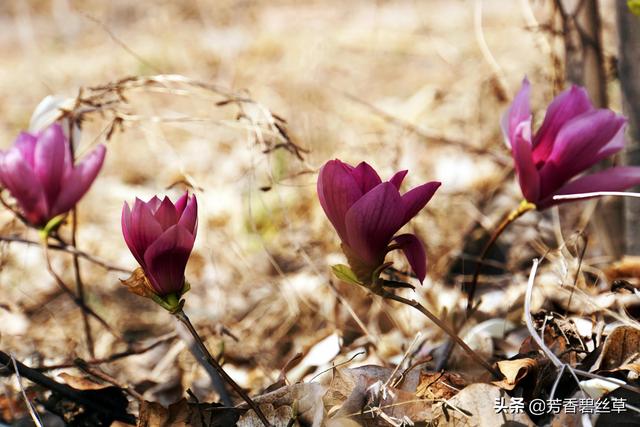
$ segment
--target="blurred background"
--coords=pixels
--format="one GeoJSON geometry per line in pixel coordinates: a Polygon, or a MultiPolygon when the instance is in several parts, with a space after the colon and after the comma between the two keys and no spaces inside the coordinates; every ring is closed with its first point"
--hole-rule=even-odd
{"type": "MultiPolygon", "coordinates": [[[[86,106],[79,154],[104,141],[109,146],[104,169],[78,208],[78,248],[127,271],[137,267],[119,231],[122,203],[159,194],[176,198],[188,187],[198,195],[200,221],[196,248],[186,271],[192,286],[185,308],[215,354],[223,354],[226,368],[239,383],[256,393],[276,381],[285,365],[289,381],[298,381],[364,350],[353,365],[397,363],[418,330],[424,332],[419,347],[426,354],[444,339],[439,331],[410,309],[389,304],[332,278],[328,265],[344,262],[337,237],[317,202],[315,187],[317,169],[332,157],[354,164],[366,160],[387,179],[397,170],[410,169],[402,191],[434,179],[444,183],[434,198],[409,227],[425,241],[429,262],[428,278],[416,295],[444,318],[465,304],[460,287],[490,229],[521,197],[514,179],[510,154],[503,142],[499,122],[525,75],[532,81],[532,106],[537,124],[547,103],[572,80],[588,85],[593,98],[619,112],[623,109],[617,70],[619,49],[615,1],[567,2],[539,0],[319,1],[33,1],[0,2],[0,148],[8,148],[20,130],[27,129],[33,110],[46,95],[93,100],[93,109],[86,106]],[[599,5],[597,62],[591,67],[589,54],[571,34],[571,15],[578,3],[599,5]],[[300,351],[304,358],[286,365],[300,351]],[[590,84],[592,72],[602,73],[590,84]]],[[[69,362],[76,356],[89,358],[80,329],[80,313],[47,273],[39,246],[4,242],[0,256],[0,346],[33,366],[69,362]]],[[[575,266],[584,241],[574,233],[590,225],[596,202],[528,216],[514,225],[495,255],[495,275],[484,281],[482,315],[518,319],[525,277],[533,257],[556,252],[558,261],[550,269],[549,283],[565,279],[575,266]]],[[[202,399],[214,399],[208,379],[179,340],[169,340],[152,351],[102,367],[121,382],[134,385],[146,398],[167,404],[177,400],[188,386],[202,399]]],[[[89,304],[129,341],[146,341],[174,331],[174,319],[152,303],[129,293],[118,281],[129,275],[80,261],[89,304]]],[[[598,263],[609,262],[625,252],[624,231],[601,231],[590,234],[587,258],[597,277],[598,263]]],[[[107,356],[125,346],[92,322],[96,356],[107,356]]],[[[38,237],[4,210],[0,214],[1,234],[36,241],[38,237]]],[[[69,253],[53,253],[54,268],[70,283],[74,282],[69,253]]],[[[403,257],[394,256],[397,269],[408,270],[403,257]]]]}

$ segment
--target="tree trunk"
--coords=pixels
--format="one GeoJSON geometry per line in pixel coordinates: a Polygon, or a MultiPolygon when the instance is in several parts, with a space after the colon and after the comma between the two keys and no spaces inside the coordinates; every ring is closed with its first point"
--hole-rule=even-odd
{"type": "MultiPolygon", "coordinates": [[[[631,13],[625,0],[617,0],[616,4],[617,12],[617,22],[619,38],[619,48],[618,71],[622,93],[622,97],[624,112],[629,121],[629,126],[627,134],[628,141],[625,150],[625,164],[640,166],[640,81],[638,77],[640,73],[640,17],[631,13]]],[[[625,198],[626,253],[634,255],[640,255],[640,200],[625,198]]],[[[634,191],[640,191],[637,187],[634,191]]]]}

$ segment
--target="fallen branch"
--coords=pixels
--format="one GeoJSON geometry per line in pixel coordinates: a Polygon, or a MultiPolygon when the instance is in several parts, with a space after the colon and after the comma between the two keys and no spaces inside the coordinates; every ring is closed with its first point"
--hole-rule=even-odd
{"type": "Polygon", "coordinates": [[[88,409],[107,415],[114,420],[123,422],[127,424],[134,425],[136,421],[135,417],[127,413],[122,413],[119,408],[111,406],[108,402],[91,399],[84,395],[79,391],[65,384],[58,383],[35,369],[30,368],[18,361],[14,359],[5,352],[0,351],[0,366],[33,382],[67,399],[77,403],[88,409]]]}

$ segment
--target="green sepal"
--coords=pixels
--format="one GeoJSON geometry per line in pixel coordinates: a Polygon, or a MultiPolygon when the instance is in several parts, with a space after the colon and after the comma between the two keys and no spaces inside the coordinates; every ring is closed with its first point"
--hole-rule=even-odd
{"type": "Polygon", "coordinates": [[[627,3],[628,9],[629,7],[630,12],[637,16],[640,16],[640,0],[628,0],[627,3]]]}
{"type": "Polygon", "coordinates": [[[337,278],[347,283],[359,285],[364,285],[358,279],[354,272],[353,272],[349,266],[342,264],[332,265],[331,267],[334,274],[337,278]]]}
{"type": "Polygon", "coordinates": [[[190,283],[189,283],[186,279],[183,287],[180,293],[180,297],[181,297],[191,289],[190,283]]]}
{"type": "Polygon", "coordinates": [[[183,308],[185,301],[182,296],[191,289],[190,283],[186,279],[184,285],[180,293],[172,293],[167,295],[163,297],[159,295],[155,294],[151,295],[152,300],[170,312],[174,313],[183,308]]]}
{"type": "Polygon", "coordinates": [[[151,294],[150,298],[159,305],[171,313],[174,313],[182,309],[185,302],[184,299],[180,299],[176,293],[172,293],[164,296],[165,297],[155,294],[151,294]]]}

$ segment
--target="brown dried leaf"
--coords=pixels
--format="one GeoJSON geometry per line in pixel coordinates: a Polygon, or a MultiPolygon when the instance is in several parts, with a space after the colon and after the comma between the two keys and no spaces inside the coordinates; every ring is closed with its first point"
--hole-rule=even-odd
{"type": "Polygon", "coordinates": [[[420,381],[416,390],[416,397],[428,399],[449,399],[466,386],[465,380],[458,374],[451,372],[438,373],[420,372],[420,381]]]}
{"type": "Polygon", "coordinates": [[[127,287],[129,291],[135,294],[143,297],[152,298],[155,294],[144,273],[141,267],[137,267],[133,272],[129,278],[124,280],[120,280],[123,285],[127,287]]]}
{"type": "Polygon", "coordinates": [[[623,259],[610,265],[604,272],[609,282],[610,282],[616,279],[625,278],[640,278],[640,257],[636,256],[625,256],[623,259]]]}
{"type": "MultiPolygon", "coordinates": [[[[322,398],[326,391],[326,387],[317,383],[300,383],[284,387],[266,394],[256,397],[253,399],[261,408],[266,407],[269,414],[265,413],[266,417],[288,417],[287,422],[282,425],[287,425],[289,419],[295,414],[297,419],[301,420],[314,427],[322,425],[325,417],[325,411],[322,398]]],[[[252,426],[251,422],[259,421],[251,409],[241,419],[238,424],[240,426],[252,426]]],[[[281,425],[277,423],[274,425],[281,425]]]]}
{"type": "Polygon", "coordinates": [[[492,381],[493,384],[505,390],[512,390],[531,372],[537,370],[537,361],[530,358],[521,358],[523,359],[509,360],[505,360],[497,362],[498,368],[505,378],[500,381],[492,381]]]}
{"type": "Polygon", "coordinates": [[[328,420],[325,424],[325,427],[362,427],[360,426],[362,425],[355,421],[348,418],[341,417],[341,418],[332,419],[328,420]]]}
{"type": "Polygon", "coordinates": [[[67,373],[62,373],[57,376],[61,379],[68,385],[78,390],[99,390],[107,388],[113,386],[110,384],[105,384],[99,383],[88,377],[80,377],[71,375],[67,373]]]}
{"type": "Polygon", "coordinates": [[[239,417],[241,410],[233,408],[226,408],[216,404],[187,402],[187,399],[182,399],[166,408],[158,403],[145,401],[140,406],[140,412],[137,427],[220,427],[230,425],[235,425],[239,417]]]}
{"type": "Polygon", "coordinates": [[[532,426],[535,425],[525,413],[518,413],[514,414],[504,413],[496,413],[494,406],[494,402],[502,396],[508,406],[510,398],[497,387],[489,384],[479,383],[475,383],[470,385],[461,391],[447,402],[442,404],[447,406],[446,412],[449,419],[447,419],[443,410],[441,409],[439,420],[441,425],[458,425],[484,427],[489,427],[507,425],[510,423],[520,423],[512,425],[532,426]]]}
{"type": "Polygon", "coordinates": [[[189,420],[189,407],[185,398],[166,408],[158,403],[145,401],[140,404],[139,417],[137,427],[168,427],[172,426],[179,427],[186,427],[189,420]]]}
{"type": "Polygon", "coordinates": [[[602,351],[599,357],[591,368],[592,372],[598,370],[612,370],[620,367],[625,364],[632,363],[638,360],[638,355],[640,351],[640,330],[636,328],[628,326],[621,326],[614,329],[607,337],[603,345],[602,351]]]}
{"type": "MultiPolygon", "coordinates": [[[[294,421],[294,412],[292,406],[281,406],[276,409],[272,404],[263,404],[259,407],[272,426],[288,426],[293,419],[294,421]]],[[[241,416],[236,425],[238,427],[264,427],[263,423],[254,412],[251,410],[241,416]]]]}

